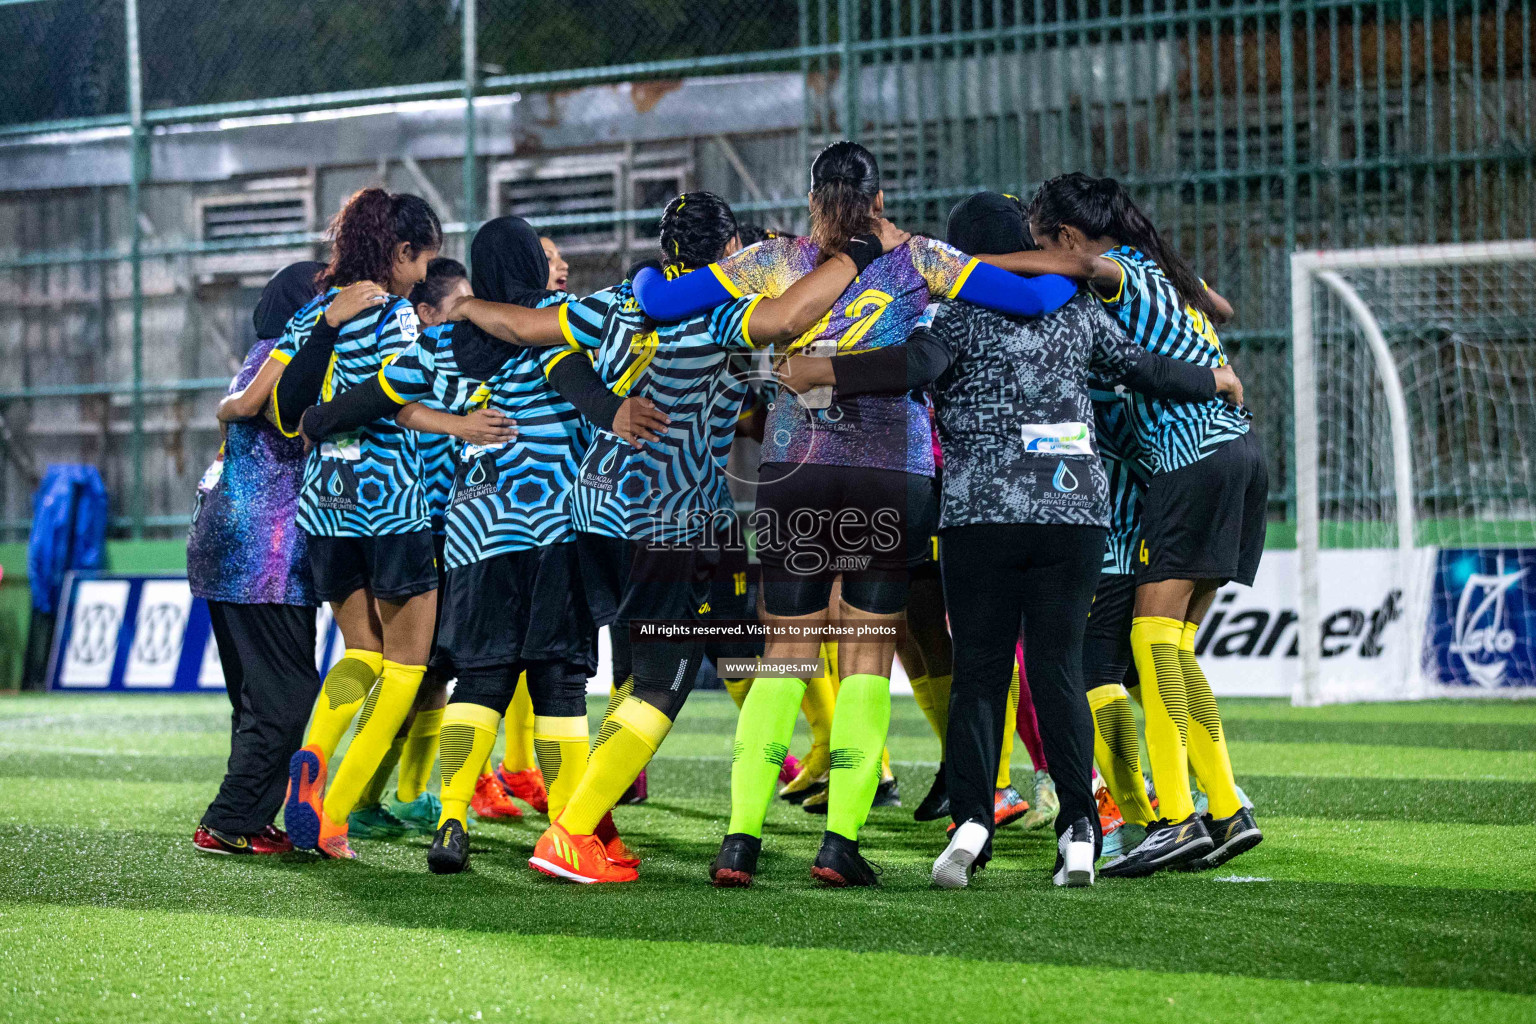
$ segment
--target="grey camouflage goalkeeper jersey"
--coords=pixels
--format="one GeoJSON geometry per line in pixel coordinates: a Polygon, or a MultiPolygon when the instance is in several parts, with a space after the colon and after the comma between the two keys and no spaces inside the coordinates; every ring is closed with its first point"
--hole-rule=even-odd
{"type": "Polygon", "coordinates": [[[1058,311],[1038,318],[1014,317],[958,300],[930,305],[911,340],[922,343],[922,331],[949,351],[950,365],[932,387],[943,456],[941,528],[982,523],[1024,523],[1108,526],[1109,520],[1108,480],[1097,451],[1089,377],[1111,382],[1124,378],[1149,355],[1131,342],[1099,301],[1082,291],[1058,311]]]}

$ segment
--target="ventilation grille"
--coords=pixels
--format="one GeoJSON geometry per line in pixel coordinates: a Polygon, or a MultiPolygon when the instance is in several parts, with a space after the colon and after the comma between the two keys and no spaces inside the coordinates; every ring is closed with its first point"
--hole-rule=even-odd
{"type": "Polygon", "coordinates": [[[201,237],[208,242],[302,232],[310,229],[310,206],[304,196],[245,195],[226,199],[208,200],[201,205],[201,237]]]}

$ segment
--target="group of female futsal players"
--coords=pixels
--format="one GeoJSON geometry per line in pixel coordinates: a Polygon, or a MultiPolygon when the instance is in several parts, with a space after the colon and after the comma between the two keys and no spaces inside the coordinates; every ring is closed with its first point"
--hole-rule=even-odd
{"type": "MultiPolygon", "coordinates": [[[[1027,697],[1059,797],[1056,884],[1091,885],[1104,840],[1091,782],[1093,762],[1141,841],[1101,867],[1112,876],[1216,866],[1262,838],[1233,780],[1215,702],[1193,656],[1193,634],[1221,582],[1250,582],[1262,547],[1266,481],[1246,411],[1212,325],[1231,310],[1169,250],[1115,181],[1071,174],[1045,183],[1030,203],[986,192],[956,206],[945,242],[904,233],[886,220],[877,164],[861,145],[835,142],[811,166],[810,237],[775,236],[744,248],[731,208],[709,192],[684,193],[665,209],[656,260],[586,298],[559,290],[540,238],[516,217],[488,222],[471,243],[472,280],[437,256],[442,230],[422,199],[370,189],[355,195],[333,224],[333,255],[290,316],[269,356],[252,355],[219,415],[232,423],[221,476],[205,482],[192,534],[197,551],[253,541],[198,533],[220,507],[289,487],[285,513],[267,512],[255,543],[288,579],[309,566],[313,589],[276,602],[328,601],[347,647],[320,687],[303,745],[283,764],[310,709],[289,707],[240,758],[242,729],[271,709],[250,692],[262,675],[281,674],[291,705],[302,695],[294,620],[282,644],[215,583],[236,556],[193,576],[218,608],[220,656],[241,667],[230,775],[260,778],[263,804],[237,820],[211,807],[194,841],[214,853],[283,845],[271,824],[285,776],[287,841],[332,857],[354,857],[348,838],[436,817],[427,866],[445,874],[469,864],[468,809],[498,777],[551,819],[529,862],[547,875],[583,882],[635,881],[640,859],[619,837],[611,814],[665,739],[707,655],[703,629],[755,533],[765,665],[738,696],[730,823],[709,874],[717,886],[750,885],[798,711],[818,679],[772,666],[816,660],[838,626],[838,686],[824,740],[827,826],[810,874],[825,885],[876,885],[878,872],[859,852],[859,831],[881,790],[893,662],[912,594],[925,610],[902,652],[941,651],[916,676],[918,699],[944,742],[944,769],[919,814],[946,803],[954,824],[932,879],[958,887],[989,860],[999,809],[999,757],[1009,733],[1010,664],[1021,641],[1027,697]],[[744,361],[774,352],[754,510],[742,524],[725,483],[726,460],[753,395],[744,361]],[[583,701],[600,627],[613,626],[615,691],[593,741],[583,701]],[[527,702],[537,768],[485,770],[504,716],[511,749],[519,696],[527,702]],[[1150,804],[1125,682],[1139,683],[1159,809],[1150,804]],[[287,461],[239,459],[234,424],[287,461]],[[441,780],[440,808],[425,790],[434,746],[441,780]],[[378,799],[397,760],[401,779],[389,810],[378,799]],[[1192,764],[1209,803],[1198,813],[1187,773],[1192,764]],[[947,615],[954,651],[932,637],[947,615]],[[335,749],[355,719],[356,735],[338,763],[335,749]],[[942,593],[922,570],[937,553],[942,593]]],[[[809,795],[816,779],[803,772],[784,788],[809,795]]]]}

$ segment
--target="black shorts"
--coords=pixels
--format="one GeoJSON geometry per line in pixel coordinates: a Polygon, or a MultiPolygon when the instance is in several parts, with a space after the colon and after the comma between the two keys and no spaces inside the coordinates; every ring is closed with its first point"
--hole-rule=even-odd
{"type": "Polygon", "coordinates": [[[534,661],[563,661],[593,673],[597,665],[596,632],[582,584],[574,541],[497,555],[469,565],[449,569],[441,607],[435,665],[444,671],[485,668],[534,661]]]}
{"type": "Polygon", "coordinates": [[[408,533],[366,537],[308,536],[308,549],[317,597],[324,602],[340,602],[359,590],[367,589],[377,599],[398,601],[435,590],[439,585],[438,565],[431,530],[422,530],[408,533]]]}
{"type": "Polygon", "coordinates": [[[1135,686],[1133,658],[1130,637],[1133,619],[1137,580],[1133,575],[1101,573],[1098,582],[1085,630],[1083,652],[1083,671],[1086,689],[1091,691],[1101,686],[1122,683],[1135,686]]]}
{"type": "Polygon", "coordinates": [[[1143,502],[1142,539],[1135,556],[1137,584],[1175,580],[1212,580],[1252,585],[1264,549],[1269,481],[1260,444],[1251,428],[1244,436],[1229,441],[1196,463],[1152,477],[1143,502]]]}
{"type": "MultiPolygon", "coordinates": [[[[749,562],[747,552],[742,545],[729,545],[721,548],[720,557],[709,589],[708,620],[720,622],[755,622],[757,618],[758,571],[749,562]]],[[[713,662],[723,658],[738,658],[745,659],[762,656],[765,644],[761,637],[741,639],[706,640],[705,653],[713,662]]]]}
{"type": "Polygon", "coordinates": [[[658,545],[579,531],[576,543],[580,556],[580,573],[594,622],[626,629],[635,622],[651,620],[702,620],[709,614],[711,589],[721,559],[721,549],[707,538],[675,545],[658,545]]]}

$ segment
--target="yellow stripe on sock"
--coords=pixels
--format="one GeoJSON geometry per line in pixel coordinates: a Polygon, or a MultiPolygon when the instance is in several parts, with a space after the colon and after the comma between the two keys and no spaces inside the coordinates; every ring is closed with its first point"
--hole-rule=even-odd
{"type": "Polygon", "coordinates": [[[1187,695],[1178,649],[1183,627],[1182,621],[1164,617],[1135,617],[1133,621],[1131,635],[1133,656],[1141,683],[1141,694],[1146,716],[1146,735],[1148,758],[1159,797],[1161,817],[1178,822],[1194,812],[1189,786],[1187,695]]]}

